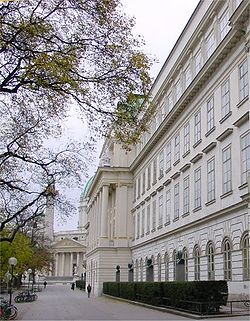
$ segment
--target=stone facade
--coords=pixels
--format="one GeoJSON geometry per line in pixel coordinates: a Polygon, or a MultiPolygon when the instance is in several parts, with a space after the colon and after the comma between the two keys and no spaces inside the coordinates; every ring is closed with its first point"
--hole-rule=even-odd
{"type": "Polygon", "coordinates": [[[153,280],[157,281],[227,279],[231,297],[249,297],[249,274],[250,158],[249,88],[250,44],[249,1],[232,0],[222,1],[205,0],[199,3],[157,77],[151,89],[152,104],[156,106],[156,114],[141,141],[128,154],[117,144],[109,139],[105,142],[101,156],[100,165],[86,194],[87,239],[86,264],[86,272],[87,282],[91,283],[95,294],[102,294],[102,282],[119,280],[126,281],[131,277],[136,281],[153,280]]]}

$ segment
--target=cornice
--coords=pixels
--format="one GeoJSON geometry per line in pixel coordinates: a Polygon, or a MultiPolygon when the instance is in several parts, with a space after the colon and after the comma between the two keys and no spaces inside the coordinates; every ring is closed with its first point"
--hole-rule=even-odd
{"type": "Polygon", "coordinates": [[[238,41],[242,38],[243,34],[241,30],[233,29],[232,28],[225,38],[216,49],[210,58],[206,62],[197,76],[193,80],[189,86],[185,91],[161,124],[151,137],[146,145],[135,159],[131,165],[130,169],[133,173],[139,165],[148,155],[152,151],[159,141],[174,123],[179,116],[195,97],[197,92],[202,89],[204,85],[210,78],[215,71],[226,58],[229,53],[235,46],[238,41]]]}

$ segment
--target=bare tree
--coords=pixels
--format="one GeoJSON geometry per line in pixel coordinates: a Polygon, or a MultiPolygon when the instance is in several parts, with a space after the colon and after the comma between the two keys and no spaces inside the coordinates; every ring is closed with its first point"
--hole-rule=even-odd
{"type": "Polygon", "coordinates": [[[148,72],[151,62],[139,49],[143,43],[140,37],[136,38],[131,34],[135,21],[126,17],[123,13],[119,0],[19,0],[0,2],[0,167],[0,207],[1,231],[12,231],[8,235],[1,233],[0,240],[12,241],[18,231],[29,222],[43,215],[49,196],[54,198],[55,205],[60,212],[69,213],[74,208],[64,192],[66,187],[74,186],[81,181],[83,174],[87,172],[92,159],[93,143],[98,132],[104,133],[111,128],[117,139],[126,146],[138,140],[141,132],[146,129],[147,117],[142,118],[138,117],[139,113],[144,113],[144,105],[138,97],[145,99],[151,82],[148,72]],[[90,130],[94,132],[92,140],[78,144],[71,142],[55,149],[44,143],[52,138],[59,138],[62,133],[62,125],[72,104],[78,109],[80,117],[87,119],[90,130]],[[61,192],[55,193],[54,181],[61,192]]]}

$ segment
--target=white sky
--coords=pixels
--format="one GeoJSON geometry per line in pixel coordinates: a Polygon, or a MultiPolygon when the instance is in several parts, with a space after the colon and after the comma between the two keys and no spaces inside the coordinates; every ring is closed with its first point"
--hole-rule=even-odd
{"type": "MultiPolygon", "coordinates": [[[[134,29],[134,34],[143,36],[146,43],[145,52],[158,59],[158,63],[153,66],[151,70],[151,76],[155,78],[159,72],[170,52],[185,26],[198,3],[200,0],[121,0],[124,9],[123,11],[130,17],[134,16],[136,19],[136,25],[134,29]]],[[[77,228],[78,214],[66,220],[63,225],[55,221],[55,230],[69,230],[77,228]]],[[[72,127],[72,118],[67,132],[71,135],[75,133],[78,136],[83,127],[81,121],[76,119],[72,127]]],[[[75,194],[75,202],[80,198],[80,190],[79,195],[75,194]]],[[[90,172],[90,176],[94,174],[90,172]]]]}

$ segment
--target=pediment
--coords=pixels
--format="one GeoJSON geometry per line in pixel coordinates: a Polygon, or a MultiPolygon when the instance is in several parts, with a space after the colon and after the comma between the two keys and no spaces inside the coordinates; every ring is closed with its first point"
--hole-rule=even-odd
{"type": "Polygon", "coordinates": [[[56,249],[63,248],[65,249],[70,248],[77,248],[82,249],[87,247],[82,244],[74,240],[68,238],[64,238],[64,239],[57,242],[53,245],[53,248],[58,248],[56,249]]]}

